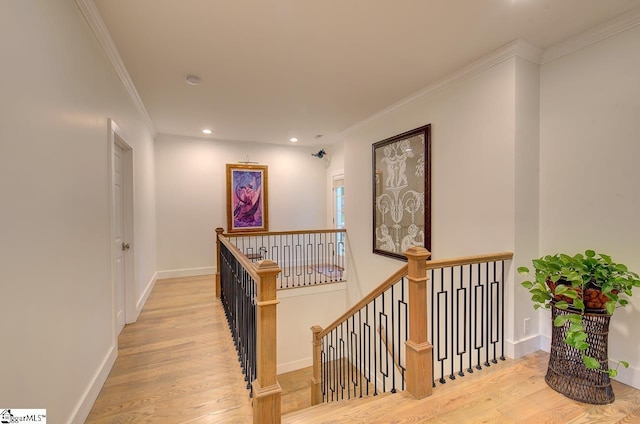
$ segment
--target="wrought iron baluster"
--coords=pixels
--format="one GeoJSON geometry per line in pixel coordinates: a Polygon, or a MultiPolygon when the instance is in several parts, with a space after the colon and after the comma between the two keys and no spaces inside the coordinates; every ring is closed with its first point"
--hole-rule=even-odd
{"type": "Polygon", "coordinates": [[[448,272],[444,273],[449,275],[448,287],[447,293],[450,293],[450,306],[449,318],[447,321],[451,328],[451,333],[449,333],[448,329],[445,331],[447,342],[450,340],[449,377],[451,380],[455,380],[455,352],[456,338],[455,336],[457,327],[456,311],[457,309],[454,300],[455,300],[454,291],[454,272],[453,268],[447,268],[448,272]]]}
{"type": "Polygon", "coordinates": [[[489,272],[489,268],[488,264],[485,264],[485,283],[486,289],[485,302],[487,314],[486,317],[486,331],[485,354],[485,360],[484,365],[488,367],[490,366],[489,357],[489,352],[491,340],[490,334],[490,330],[491,312],[492,306],[489,299],[491,285],[490,284],[489,272]]]}
{"type": "MultiPolygon", "coordinates": [[[[387,347],[387,351],[391,350],[390,351],[392,356],[392,386],[391,393],[397,393],[396,384],[396,373],[395,366],[396,362],[395,347],[393,342],[395,338],[395,327],[396,323],[395,302],[394,289],[395,285],[390,287],[391,307],[391,338],[389,338],[387,333],[386,344],[391,343],[390,350],[388,345],[387,347]]],[[[399,313],[399,308],[397,312],[399,313]]]]}
{"type": "Polygon", "coordinates": [[[505,266],[504,259],[501,263],[501,280],[500,278],[501,284],[501,318],[500,316],[501,330],[500,338],[501,340],[501,354],[500,359],[504,361],[506,359],[504,355],[504,324],[505,326],[504,319],[505,308],[504,301],[504,292],[505,288],[504,275],[505,266]]]}

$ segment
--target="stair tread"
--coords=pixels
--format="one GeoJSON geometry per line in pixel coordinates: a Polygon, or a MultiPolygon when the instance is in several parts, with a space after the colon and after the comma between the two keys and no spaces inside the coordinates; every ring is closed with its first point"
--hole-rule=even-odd
{"type": "Polygon", "coordinates": [[[353,416],[371,409],[371,404],[376,403],[389,398],[396,398],[400,393],[394,394],[387,392],[376,396],[372,396],[342,400],[338,402],[325,403],[313,406],[308,408],[283,415],[282,420],[283,423],[324,423],[333,421],[326,419],[331,418],[334,420],[338,417],[342,419],[353,416]]]}

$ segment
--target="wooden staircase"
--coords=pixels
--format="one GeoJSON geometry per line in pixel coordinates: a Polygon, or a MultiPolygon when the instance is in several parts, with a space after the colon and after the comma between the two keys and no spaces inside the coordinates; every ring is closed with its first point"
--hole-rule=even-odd
{"type": "Polygon", "coordinates": [[[308,423],[369,422],[379,411],[374,414],[371,413],[380,407],[387,408],[393,408],[394,401],[402,396],[398,393],[394,394],[387,392],[380,395],[347,400],[325,404],[316,405],[302,410],[283,415],[282,419],[282,423],[308,423]]]}
{"type": "Polygon", "coordinates": [[[580,403],[567,398],[551,389],[544,381],[548,359],[548,353],[538,352],[516,360],[508,360],[498,366],[489,367],[457,380],[438,385],[432,396],[419,400],[404,392],[394,394],[386,393],[373,397],[348,400],[319,405],[283,415],[282,423],[302,423],[306,424],[335,423],[521,423],[620,423],[640,422],[640,391],[612,380],[617,401],[608,405],[592,405],[580,403]]]}

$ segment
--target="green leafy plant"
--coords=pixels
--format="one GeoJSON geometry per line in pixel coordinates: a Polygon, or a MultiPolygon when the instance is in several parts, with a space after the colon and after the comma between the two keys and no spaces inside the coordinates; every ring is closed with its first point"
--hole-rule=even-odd
{"type": "MultiPolygon", "coordinates": [[[[565,343],[579,351],[586,368],[599,369],[601,364],[594,358],[586,354],[589,346],[582,319],[585,313],[598,310],[612,315],[617,307],[625,307],[629,302],[621,295],[632,296],[633,287],[640,287],[640,278],[637,273],[631,272],[625,265],[614,263],[609,255],[599,254],[592,250],[588,250],[584,253],[571,256],[564,254],[548,255],[532,261],[534,269],[533,276],[527,267],[518,267],[519,274],[527,274],[535,278],[521,283],[531,294],[535,309],[543,308],[550,309],[554,303],[557,309],[567,310],[567,314],[556,317],[552,325],[558,327],[569,325],[566,332],[565,343]]],[[[619,366],[629,367],[627,361],[619,361],[617,368],[607,370],[611,377],[615,377],[619,366]]]]}

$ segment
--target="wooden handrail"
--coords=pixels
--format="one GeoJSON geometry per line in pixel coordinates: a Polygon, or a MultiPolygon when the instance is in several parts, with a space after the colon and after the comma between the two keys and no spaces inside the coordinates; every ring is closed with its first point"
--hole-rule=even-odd
{"type": "Polygon", "coordinates": [[[408,265],[406,264],[397,271],[371,292],[353,306],[317,335],[322,338],[336,328],[345,320],[376,298],[391,286],[397,282],[403,277],[407,275],[408,269],[408,265]]]}
{"type": "Polygon", "coordinates": [[[252,276],[254,280],[258,281],[259,277],[256,270],[257,264],[253,262],[239,249],[224,235],[219,236],[220,243],[224,244],[233,254],[236,258],[248,272],[252,276]]]}
{"type": "MultiPolygon", "coordinates": [[[[323,382],[321,373],[322,339],[336,329],[360,310],[373,302],[388,289],[403,279],[407,279],[408,296],[405,301],[408,313],[407,320],[408,333],[405,343],[405,370],[403,377],[407,393],[418,400],[431,395],[433,391],[433,347],[428,337],[429,319],[428,290],[429,276],[428,269],[435,269],[501,261],[512,259],[513,253],[507,252],[428,261],[430,253],[423,247],[413,246],[404,253],[408,262],[325,329],[318,326],[312,327],[313,339],[313,374],[311,380],[311,402],[313,406],[323,401],[322,386],[323,382]]],[[[394,358],[393,340],[389,341],[379,327],[380,339],[385,345],[389,354],[394,358]]]]}
{"type": "MultiPolygon", "coordinates": [[[[321,332],[318,336],[322,338],[340,325],[345,320],[369,303],[392,285],[399,281],[401,277],[406,276],[408,271],[407,265],[405,264],[376,288],[339,317],[321,332]]],[[[513,259],[513,252],[502,252],[500,253],[494,253],[445,259],[427,260],[426,265],[427,270],[432,269],[436,269],[453,266],[466,265],[479,263],[513,259]]]]}
{"type": "Polygon", "coordinates": [[[500,252],[502,253],[497,253],[478,255],[444,259],[429,260],[426,264],[426,269],[436,269],[464,265],[505,260],[509,260],[513,258],[513,252],[500,252]]]}
{"type": "Polygon", "coordinates": [[[263,236],[284,235],[307,234],[339,233],[346,233],[347,229],[324,229],[320,230],[300,230],[269,232],[250,232],[224,233],[223,235],[226,237],[244,237],[263,236]]]}

